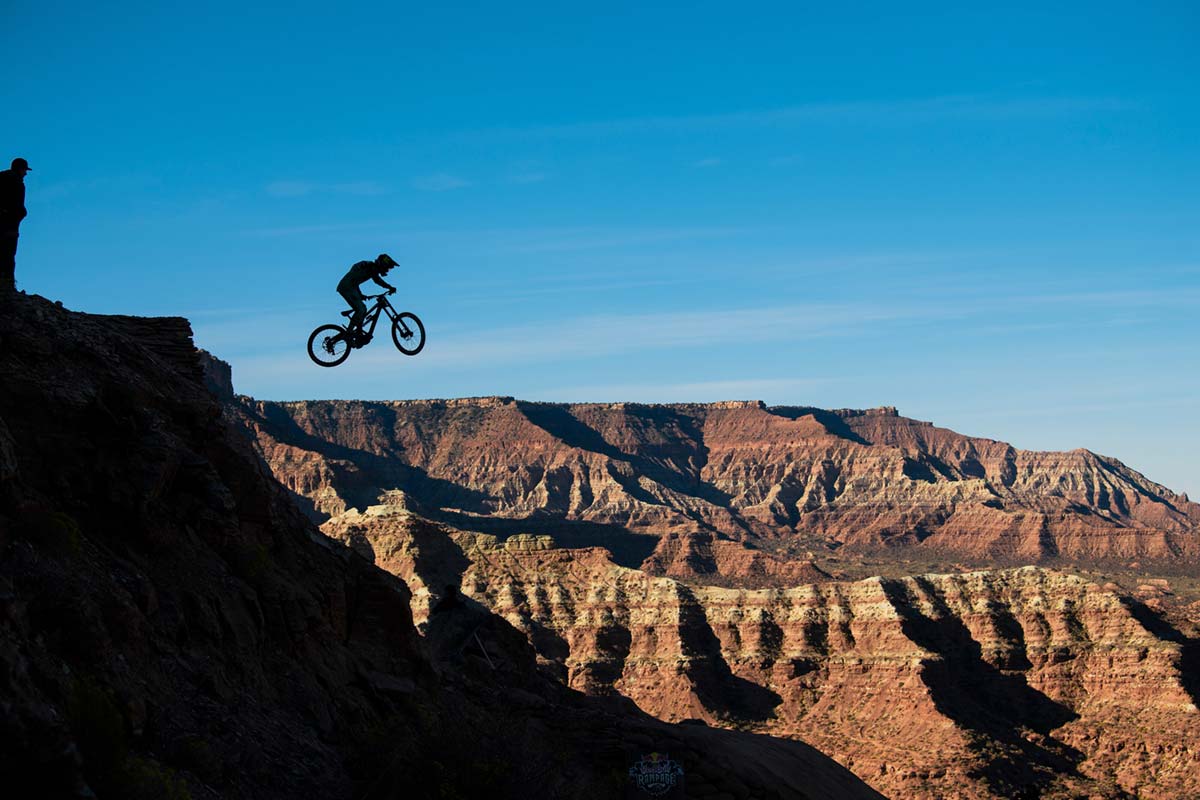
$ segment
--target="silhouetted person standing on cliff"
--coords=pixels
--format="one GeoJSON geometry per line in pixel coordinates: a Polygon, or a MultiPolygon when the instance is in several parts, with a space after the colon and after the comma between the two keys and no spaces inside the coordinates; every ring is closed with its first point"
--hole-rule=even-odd
{"type": "Polygon", "coordinates": [[[17,248],[20,222],[26,217],[24,176],[31,169],[24,158],[14,158],[9,170],[0,171],[0,294],[8,294],[15,291],[15,256],[17,248]]]}
{"type": "Polygon", "coordinates": [[[373,261],[361,261],[354,264],[337,285],[337,291],[349,304],[354,311],[349,327],[352,333],[351,347],[357,347],[364,343],[361,339],[361,324],[367,312],[364,296],[359,286],[368,279],[389,290],[388,294],[394,294],[396,289],[381,278],[398,264],[388,254],[381,254],[373,261]]]}

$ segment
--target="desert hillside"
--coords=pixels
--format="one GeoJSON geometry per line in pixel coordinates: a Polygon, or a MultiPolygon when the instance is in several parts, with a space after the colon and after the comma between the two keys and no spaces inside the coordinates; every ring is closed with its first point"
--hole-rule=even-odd
{"type": "Polygon", "coordinates": [[[889,797],[1192,797],[1200,770],[1196,622],[1200,507],[1110,458],[1084,450],[1062,453],[1025,451],[902,417],[892,407],[859,411],[765,406],[756,402],[673,405],[527,403],[503,397],[438,401],[274,403],[237,396],[219,364],[211,365],[229,418],[249,436],[273,471],[325,533],[409,582],[418,622],[453,585],[523,631],[545,670],[566,685],[595,696],[624,696],[661,720],[703,719],[711,725],[752,730],[814,743],[889,797]]]}
{"type": "Polygon", "coordinates": [[[274,478],[205,384],[187,320],[99,316],[73,312],[34,296],[17,296],[0,315],[0,727],[0,796],[17,798],[273,798],[624,797],[631,789],[629,770],[654,753],[669,754],[688,793],[781,798],[879,797],[852,774],[807,745],[787,739],[658,721],[626,700],[590,698],[543,674],[525,636],[469,598],[413,621],[407,585],[318,531],[274,478]]]}
{"type": "Polygon", "coordinates": [[[659,406],[527,403],[506,398],[393,402],[265,402],[244,398],[230,401],[275,473],[319,519],[376,503],[383,492],[398,489],[426,512],[450,524],[505,533],[549,521],[560,542],[604,544],[621,563],[665,575],[745,581],[757,575],[795,577],[806,573],[796,562],[852,553],[916,559],[950,558],[980,564],[1159,562],[1166,569],[1192,570],[1200,555],[1200,506],[1107,457],[1086,451],[1028,452],[997,441],[969,437],[901,416],[892,408],[858,411],[764,406],[757,402],[659,406]]]}

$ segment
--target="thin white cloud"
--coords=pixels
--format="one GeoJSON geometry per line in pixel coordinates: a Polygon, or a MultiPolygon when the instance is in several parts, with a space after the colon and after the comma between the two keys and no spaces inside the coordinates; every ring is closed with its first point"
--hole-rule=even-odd
{"type": "Polygon", "coordinates": [[[358,222],[324,223],[249,229],[242,232],[247,235],[272,238],[279,237],[304,236],[315,234],[339,233],[353,231],[364,231],[388,228],[399,229],[404,224],[400,221],[358,221],[358,222]]]}
{"type": "Polygon", "coordinates": [[[985,419],[1030,418],[1040,418],[1049,420],[1071,418],[1079,414],[1106,414],[1115,411],[1150,410],[1181,407],[1194,408],[1198,401],[1194,394],[1176,397],[1166,397],[1158,396],[1148,399],[1137,399],[1126,401],[1097,403],[1063,402],[1060,397],[1055,397],[1033,407],[1017,408],[1006,406],[1002,408],[971,408],[972,417],[985,419]]]}
{"type": "MultiPolygon", "coordinates": [[[[548,363],[624,354],[711,347],[725,332],[735,334],[738,344],[754,346],[772,342],[797,342],[837,336],[879,335],[887,326],[941,324],[950,319],[991,318],[998,311],[1022,309],[1028,298],[1002,297],[962,303],[889,303],[802,304],[737,309],[664,313],[611,314],[548,320],[535,323],[485,330],[463,330],[447,336],[431,336],[424,353],[409,369],[415,371],[466,368],[507,364],[548,363]]],[[[356,355],[355,361],[383,366],[394,354],[384,348],[356,355]]],[[[235,341],[245,341],[251,330],[231,334],[227,328],[221,332],[235,341]]],[[[1106,304],[1113,300],[1104,296],[1099,302],[1106,304]]],[[[1163,294],[1163,299],[1186,301],[1163,294]]],[[[259,323],[247,320],[248,327],[259,323]]]]}
{"type": "Polygon", "coordinates": [[[534,393],[528,399],[555,402],[631,402],[654,403],[709,402],[724,400],[765,400],[773,405],[776,401],[794,402],[797,397],[814,389],[835,382],[827,378],[737,378],[735,379],[666,383],[617,383],[562,387],[534,393]]]}
{"type": "Polygon", "coordinates": [[[1200,288],[1172,288],[1146,289],[1051,293],[1007,296],[999,299],[1011,304],[1040,305],[1060,305],[1064,311],[1076,310],[1083,307],[1094,308],[1132,308],[1194,306],[1200,303],[1200,288]]]}
{"type": "MultiPolygon", "coordinates": [[[[616,314],[554,320],[502,328],[452,332],[432,330],[420,357],[398,360],[386,333],[376,338],[380,346],[356,352],[351,360],[364,374],[401,367],[408,376],[500,365],[543,363],[685,348],[708,348],[721,337],[735,332],[738,343],[749,347],[771,341],[799,341],[856,333],[881,322],[927,316],[928,310],[887,308],[864,305],[820,305],[816,304],[668,314],[616,314]]],[[[303,354],[304,343],[296,335],[316,326],[310,321],[301,321],[298,316],[287,322],[281,319],[265,321],[248,318],[242,325],[197,326],[196,343],[220,356],[227,344],[230,358],[247,374],[253,374],[253,385],[305,383],[312,379],[324,379],[303,354]],[[233,351],[248,342],[255,342],[255,351],[233,351]]],[[[742,380],[717,387],[726,392],[751,389],[742,380]]],[[[759,381],[759,389],[771,387],[759,381]]]]}
{"type": "Polygon", "coordinates": [[[87,180],[68,180],[38,186],[37,195],[39,201],[48,201],[83,195],[98,197],[117,195],[159,186],[162,182],[159,177],[153,175],[129,173],[131,174],[112,174],[87,180]]]}
{"type": "Polygon", "coordinates": [[[384,184],[373,180],[367,180],[328,184],[319,183],[310,181],[290,180],[278,180],[267,184],[264,188],[265,192],[273,197],[286,198],[302,197],[317,193],[331,193],[361,196],[375,196],[387,193],[388,189],[384,184]]]}
{"type": "Polygon", "coordinates": [[[913,124],[951,118],[985,120],[996,120],[1089,113],[1122,111],[1132,107],[1128,101],[1110,97],[1043,97],[1001,98],[976,95],[949,95],[896,101],[862,101],[815,103],[786,107],[707,114],[638,117],[468,131],[461,134],[468,137],[503,135],[557,137],[581,135],[612,136],[650,132],[812,123],[913,124]]]}
{"type": "Polygon", "coordinates": [[[664,242],[733,236],[747,232],[746,228],[726,227],[696,227],[692,228],[660,228],[648,229],[626,228],[586,228],[551,230],[539,233],[536,237],[524,242],[517,242],[508,248],[511,252],[528,253],[563,252],[648,244],[664,242]]]}
{"type": "MultiPolygon", "coordinates": [[[[431,331],[429,343],[420,359],[402,359],[406,374],[452,373],[495,365],[538,364],[709,347],[733,334],[740,345],[751,347],[843,336],[877,337],[921,327],[928,330],[956,319],[958,335],[995,335],[1063,326],[1115,324],[1111,311],[1193,308],[1200,303],[1200,289],[1192,288],[1028,294],[980,294],[966,289],[955,294],[933,296],[920,292],[884,302],[817,303],[665,313],[609,314],[551,319],[494,329],[440,327],[431,331]],[[1084,323],[1060,319],[1058,308],[1082,316],[1084,323]]],[[[244,355],[257,374],[292,380],[295,385],[307,386],[303,371],[290,375],[289,365],[310,370],[303,355],[303,336],[330,315],[326,307],[272,311],[227,309],[196,316],[196,343],[221,355],[244,355]]],[[[635,275],[571,274],[553,277],[525,290],[500,281],[493,295],[590,293],[670,283],[644,280],[635,275]]],[[[388,367],[397,355],[386,345],[355,354],[354,363],[366,367],[388,367]]],[[[861,258],[886,263],[897,256],[868,255],[861,258]]]]}
{"type": "MultiPolygon", "coordinates": [[[[308,306],[299,308],[239,312],[228,308],[228,313],[200,314],[191,316],[194,340],[197,345],[221,357],[249,351],[257,353],[294,346],[300,331],[305,336],[327,316],[333,322],[337,313],[330,313],[335,307],[331,301],[330,306],[320,307],[308,306]]],[[[302,340],[297,346],[303,351],[304,344],[302,340]]],[[[335,308],[340,313],[341,307],[335,308]]]]}
{"type": "Polygon", "coordinates": [[[370,180],[362,180],[344,183],[335,184],[330,188],[337,193],[358,196],[376,196],[385,194],[389,191],[388,187],[378,181],[370,180]]]}
{"type": "Polygon", "coordinates": [[[680,348],[708,348],[721,338],[736,335],[738,342],[747,345],[779,340],[797,341],[860,331],[866,326],[879,321],[928,316],[931,311],[860,305],[819,305],[815,304],[708,311],[682,312],[662,314],[611,314],[542,322],[492,330],[467,332],[428,344],[429,360],[454,367],[515,363],[547,362],[680,348]]]}
{"type": "Polygon", "coordinates": [[[423,191],[442,192],[471,186],[471,182],[463,178],[447,173],[438,173],[419,177],[412,180],[413,187],[423,191]]]}
{"type": "Polygon", "coordinates": [[[625,291],[631,289],[644,289],[652,287],[691,285],[696,283],[695,278],[687,277],[668,279],[634,280],[597,280],[592,276],[593,280],[581,282],[524,284],[515,286],[511,282],[506,284],[499,290],[471,292],[462,293],[458,297],[459,302],[480,302],[493,303],[499,301],[511,301],[556,294],[587,295],[602,292],[625,291]]]}
{"type": "Polygon", "coordinates": [[[266,185],[265,189],[266,193],[274,197],[286,198],[306,196],[314,192],[317,187],[315,183],[305,181],[289,180],[277,180],[266,185]]]}
{"type": "Polygon", "coordinates": [[[309,305],[280,307],[248,306],[236,306],[201,308],[190,310],[185,309],[173,312],[188,319],[195,324],[197,320],[226,318],[226,319],[267,314],[293,314],[299,311],[307,312],[320,310],[327,307],[323,305],[307,304],[309,305]]]}
{"type": "Polygon", "coordinates": [[[512,174],[508,177],[508,181],[513,184],[524,185],[539,183],[544,182],[548,176],[545,172],[531,171],[512,174]]]}
{"type": "Polygon", "coordinates": [[[681,228],[593,227],[462,229],[419,229],[406,227],[404,220],[377,220],[334,223],[320,223],[249,229],[242,232],[246,235],[271,238],[294,237],[369,231],[387,231],[389,237],[412,240],[443,241],[450,247],[460,252],[466,242],[472,250],[485,249],[489,252],[520,253],[555,253],[744,235],[758,229],[720,226],[681,228]]]}

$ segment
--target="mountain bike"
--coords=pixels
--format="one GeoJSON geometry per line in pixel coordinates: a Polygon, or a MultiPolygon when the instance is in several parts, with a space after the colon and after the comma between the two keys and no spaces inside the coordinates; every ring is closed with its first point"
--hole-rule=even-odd
{"type": "MultiPolygon", "coordinates": [[[[309,337],[307,347],[310,358],[317,364],[324,367],[333,367],[345,362],[351,350],[359,348],[371,341],[380,316],[384,313],[391,321],[391,333],[394,344],[401,353],[412,356],[420,352],[425,344],[425,331],[421,320],[412,312],[396,312],[387,299],[387,292],[383,294],[364,296],[364,300],[376,300],[375,305],[369,309],[358,332],[351,331],[348,322],[344,325],[329,324],[316,328],[309,337]]],[[[349,310],[341,312],[344,317],[351,317],[355,312],[349,310]]]]}

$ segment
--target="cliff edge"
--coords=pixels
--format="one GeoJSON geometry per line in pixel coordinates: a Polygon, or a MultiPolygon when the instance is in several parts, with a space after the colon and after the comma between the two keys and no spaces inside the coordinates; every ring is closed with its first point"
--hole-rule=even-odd
{"type": "Polygon", "coordinates": [[[187,320],[99,316],[75,313],[37,297],[17,297],[0,318],[0,735],[0,786],[6,796],[131,798],[460,797],[622,797],[629,791],[629,770],[651,752],[667,753],[679,764],[689,792],[776,798],[879,797],[848,772],[803,743],[656,721],[624,702],[588,698],[541,676],[522,633],[470,601],[430,621],[422,636],[413,625],[408,586],[317,531],[242,437],[225,422],[218,399],[206,386],[187,320]]]}

